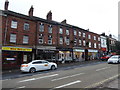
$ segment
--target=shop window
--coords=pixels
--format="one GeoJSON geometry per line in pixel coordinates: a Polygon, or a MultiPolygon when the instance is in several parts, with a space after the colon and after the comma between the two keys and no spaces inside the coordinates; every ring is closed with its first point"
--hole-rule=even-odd
{"type": "Polygon", "coordinates": [[[59,34],[63,34],[63,30],[60,26],[59,30],[59,34]]]}
{"type": "Polygon", "coordinates": [[[28,44],[29,38],[28,36],[23,36],[23,44],[28,44]]]}
{"type": "Polygon", "coordinates": [[[43,44],[44,38],[43,34],[39,34],[39,44],[43,44]]]}
{"type": "Polygon", "coordinates": [[[29,24],[28,23],[24,23],[24,30],[29,30],[29,24]]]}
{"type": "Polygon", "coordinates": [[[11,21],[11,28],[17,28],[17,21],[11,21]]]}
{"type": "Polygon", "coordinates": [[[52,26],[50,25],[48,25],[48,33],[52,33],[52,26]]]}
{"type": "Polygon", "coordinates": [[[42,22],[40,25],[40,29],[39,30],[40,32],[44,32],[44,24],[42,22]]]}
{"type": "Polygon", "coordinates": [[[50,44],[51,46],[52,42],[52,36],[50,35],[48,35],[48,44],[50,44]]]}
{"type": "Polygon", "coordinates": [[[10,34],[10,42],[12,43],[16,43],[16,34],[10,34]]]}

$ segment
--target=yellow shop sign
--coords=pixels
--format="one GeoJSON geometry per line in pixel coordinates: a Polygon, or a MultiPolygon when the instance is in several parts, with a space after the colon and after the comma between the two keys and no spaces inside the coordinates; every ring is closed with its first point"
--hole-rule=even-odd
{"type": "Polygon", "coordinates": [[[31,52],[32,50],[32,48],[28,48],[16,47],[2,47],[2,50],[15,51],[27,51],[31,52]]]}

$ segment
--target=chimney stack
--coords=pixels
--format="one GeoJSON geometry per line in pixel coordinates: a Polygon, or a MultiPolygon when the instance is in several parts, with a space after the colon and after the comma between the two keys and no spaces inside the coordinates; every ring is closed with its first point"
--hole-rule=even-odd
{"type": "Polygon", "coordinates": [[[4,10],[8,10],[9,1],[7,0],[5,1],[4,10]]]}
{"type": "Polygon", "coordinates": [[[46,19],[51,21],[52,19],[52,13],[53,12],[49,11],[46,17],[48,18],[46,19]]]}
{"type": "Polygon", "coordinates": [[[60,23],[66,24],[67,20],[65,19],[60,23]]]}
{"type": "Polygon", "coordinates": [[[33,4],[29,10],[29,16],[33,16],[33,9],[34,11],[33,4]]]}

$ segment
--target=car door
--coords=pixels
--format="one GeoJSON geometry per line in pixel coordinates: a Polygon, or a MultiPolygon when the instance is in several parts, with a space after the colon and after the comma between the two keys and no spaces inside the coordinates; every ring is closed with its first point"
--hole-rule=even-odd
{"type": "Polygon", "coordinates": [[[33,67],[35,67],[37,71],[42,70],[43,70],[43,66],[42,61],[37,61],[32,63],[33,65],[33,67]]]}
{"type": "Polygon", "coordinates": [[[50,65],[48,61],[42,61],[43,69],[45,70],[49,69],[50,65]]]}

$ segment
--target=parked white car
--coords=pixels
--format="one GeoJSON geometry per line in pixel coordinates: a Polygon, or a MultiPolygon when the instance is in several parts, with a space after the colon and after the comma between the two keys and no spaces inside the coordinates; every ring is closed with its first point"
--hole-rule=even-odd
{"type": "Polygon", "coordinates": [[[115,55],[111,57],[110,57],[107,62],[110,63],[120,63],[120,55],[115,55]]]}
{"type": "Polygon", "coordinates": [[[57,64],[52,62],[49,62],[45,60],[33,60],[33,61],[27,64],[21,64],[21,66],[20,70],[23,72],[29,72],[33,73],[37,71],[44,70],[48,70],[49,69],[53,70],[57,69],[57,64]]]}

